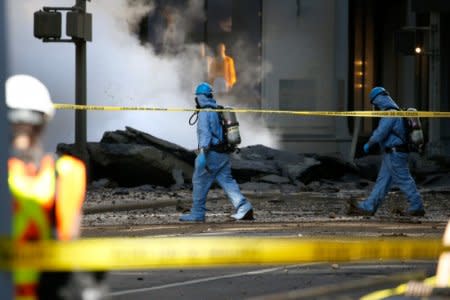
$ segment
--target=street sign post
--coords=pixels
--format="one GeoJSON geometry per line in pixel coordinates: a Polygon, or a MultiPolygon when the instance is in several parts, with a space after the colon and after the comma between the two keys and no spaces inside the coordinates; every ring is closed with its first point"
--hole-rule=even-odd
{"type": "MultiPolygon", "coordinates": [[[[34,14],[34,36],[46,42],[69,42],[75,44],[76,62],[76,80],[75,84],[76,88],[75,96],[77,105],[87,105],[87,58],[86,47],[87,41],[92,41],[92,15],[86,12],[86,2],[91,0],[76,0],[74,7],[45,7],[34,14]],[[67,11],[66,33],[69,39],[61,39],[61,11],[67,11]]],[[[87,150],[86,146],[87,140],[87,122],[86,111],[78,110],[75,113],[75,143],[77,152],[81,159],[87,163],[87,150]]]]}
{"type": "MultiPolygon", "coordinates": [[[[6,115],[6,107],[4,99],[5,95],[5,91],[4,90],[7,71],[6,62],[6,50],[5,7],[4,1],[0,1],[0,84],[1,86],[0,91],[2,96],[0,102],[0,145],[2,145],[0,148],[0,194],[0,236],[9,238],[12,232],[11,228],[12,224],[12,203],[8,193],[7,176],[7,161],[9,148],[8,135],[9,130],[6,115]]],[[[0,299],[13,299],[13,286],[11,272],[2,271],[4,272],[0,272],[0,299]]]]}

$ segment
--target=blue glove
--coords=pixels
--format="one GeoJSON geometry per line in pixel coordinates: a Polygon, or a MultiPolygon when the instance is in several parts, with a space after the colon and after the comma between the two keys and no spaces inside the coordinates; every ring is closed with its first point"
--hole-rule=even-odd
{"type": "Polygon", "coordinates": [[[203,170],[206,166],[206,156],[203,150],[201,150],[197,157],[195,161],[195,168],[199,170],[203,170]]]}
{"type": "Polygon", "coordinates": [[[366,154],[370,153],[369,152],[369,149],[370,147],[368,143],[366,143],[365,145],[364,143],[363,149],[366,154]]]}

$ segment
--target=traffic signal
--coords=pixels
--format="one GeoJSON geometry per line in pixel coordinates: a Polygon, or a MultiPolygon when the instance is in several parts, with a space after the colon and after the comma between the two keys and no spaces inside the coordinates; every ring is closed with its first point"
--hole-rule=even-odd
{"type": "Polygon", "coordinates": [[[66,34],[71,37],[81,39],[88,41],[92,41],[92,15],[88,13],[68,12],[67,15],[66,34]]]}
{"type": "Polygon", "coordinates": [[[49,12],[40,10],[34,13],[34,37],[41,39],[59,39],[61,36],[61,31],[62,17],[60,12],[49,12]]]}

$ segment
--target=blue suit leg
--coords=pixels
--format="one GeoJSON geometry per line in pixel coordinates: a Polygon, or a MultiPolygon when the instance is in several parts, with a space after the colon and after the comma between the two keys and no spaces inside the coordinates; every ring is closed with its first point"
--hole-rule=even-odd
{"type": "Polygon", "coordinates": [[[404,153],[392,153],[392,163],[393,175],[394,183],[399,186],[400,189],[404,194],[407,198],[409,205],[409,210],[412,211],[422,210],[424,209],[421,197],[417,189],[415,182],[410,173],[408,166],[408,154],[404,153]]]}
{"type": "Polygon", "coordinates": [[[358,205],[360,208],[367,211],[375,212],[381,204],[384,198],[388,192],[392,184],[392,170],[391,163],[389,158],[390,154],[384,154],[382,164],[375,184],[371,193],[367,199],[358,205]]]}
{"type": "Polygon", "coordinates": [[[206,169],[198,170],[197,167],[194,171],[192,182],[193,184],[193,205],[190,214],[185,214],[180,217],[180,221],[205,221],[206,202],[206,198],[208,193],[211,186],[214,181],[214,176],[211,172],[206,169]]]}
{"type": "Polygon", "coordinates": [[[236,210],[236,213],[232,215],[233,218],[238,220],[243,218],[249,211],[253,209],[251,204],[245,197],[241,192],[239,186],[231,174],[231,165],[228,157],[225,165],[221,168],[217,175],[216,179],[218,183],[222,188],[236,210]]]}

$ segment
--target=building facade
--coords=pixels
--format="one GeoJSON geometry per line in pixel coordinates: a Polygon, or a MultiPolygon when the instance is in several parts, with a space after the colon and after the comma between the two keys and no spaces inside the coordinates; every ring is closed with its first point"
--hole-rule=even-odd
{"type": "MultiPolygon", "coordinates": [[[[401,107],[414,107],[420,110],[449,111],[450,75],[450,1],[442,0],[253,0],[202,0],[198,7],[201,11],[200,16],[192,24],[182,43],[204,43],[213,53],[217,43],[227,44],[227,54],[234,58],[236,66],[237,82],[231,93],[239,106],[274,109],[311,111],[322,110],[328,111],[371,110],[368,94],[373,86],[384,86],[401,107]]],[[[279,136],[282,148],[303,153],[337,152],[353,158],[379,121],[374,118],[361,119],[336,117],[292,117],[265,115],[265,121],[279,136]]],[[[450,119],[424,119],[423,123],[427,140],[427,151],[431,154],[449,153],[450,132],[443,129],[448,127],[450,119]]],[[[194,1],[173,0],[169,1],[157,1],[160,12],[166,11],[164,5],[182,9],[194,1]]],[[[146,33],[149,41],[158,44],[152,29],[165,23],[156,21],[157,15],[148,18],[146,33]]]]}

